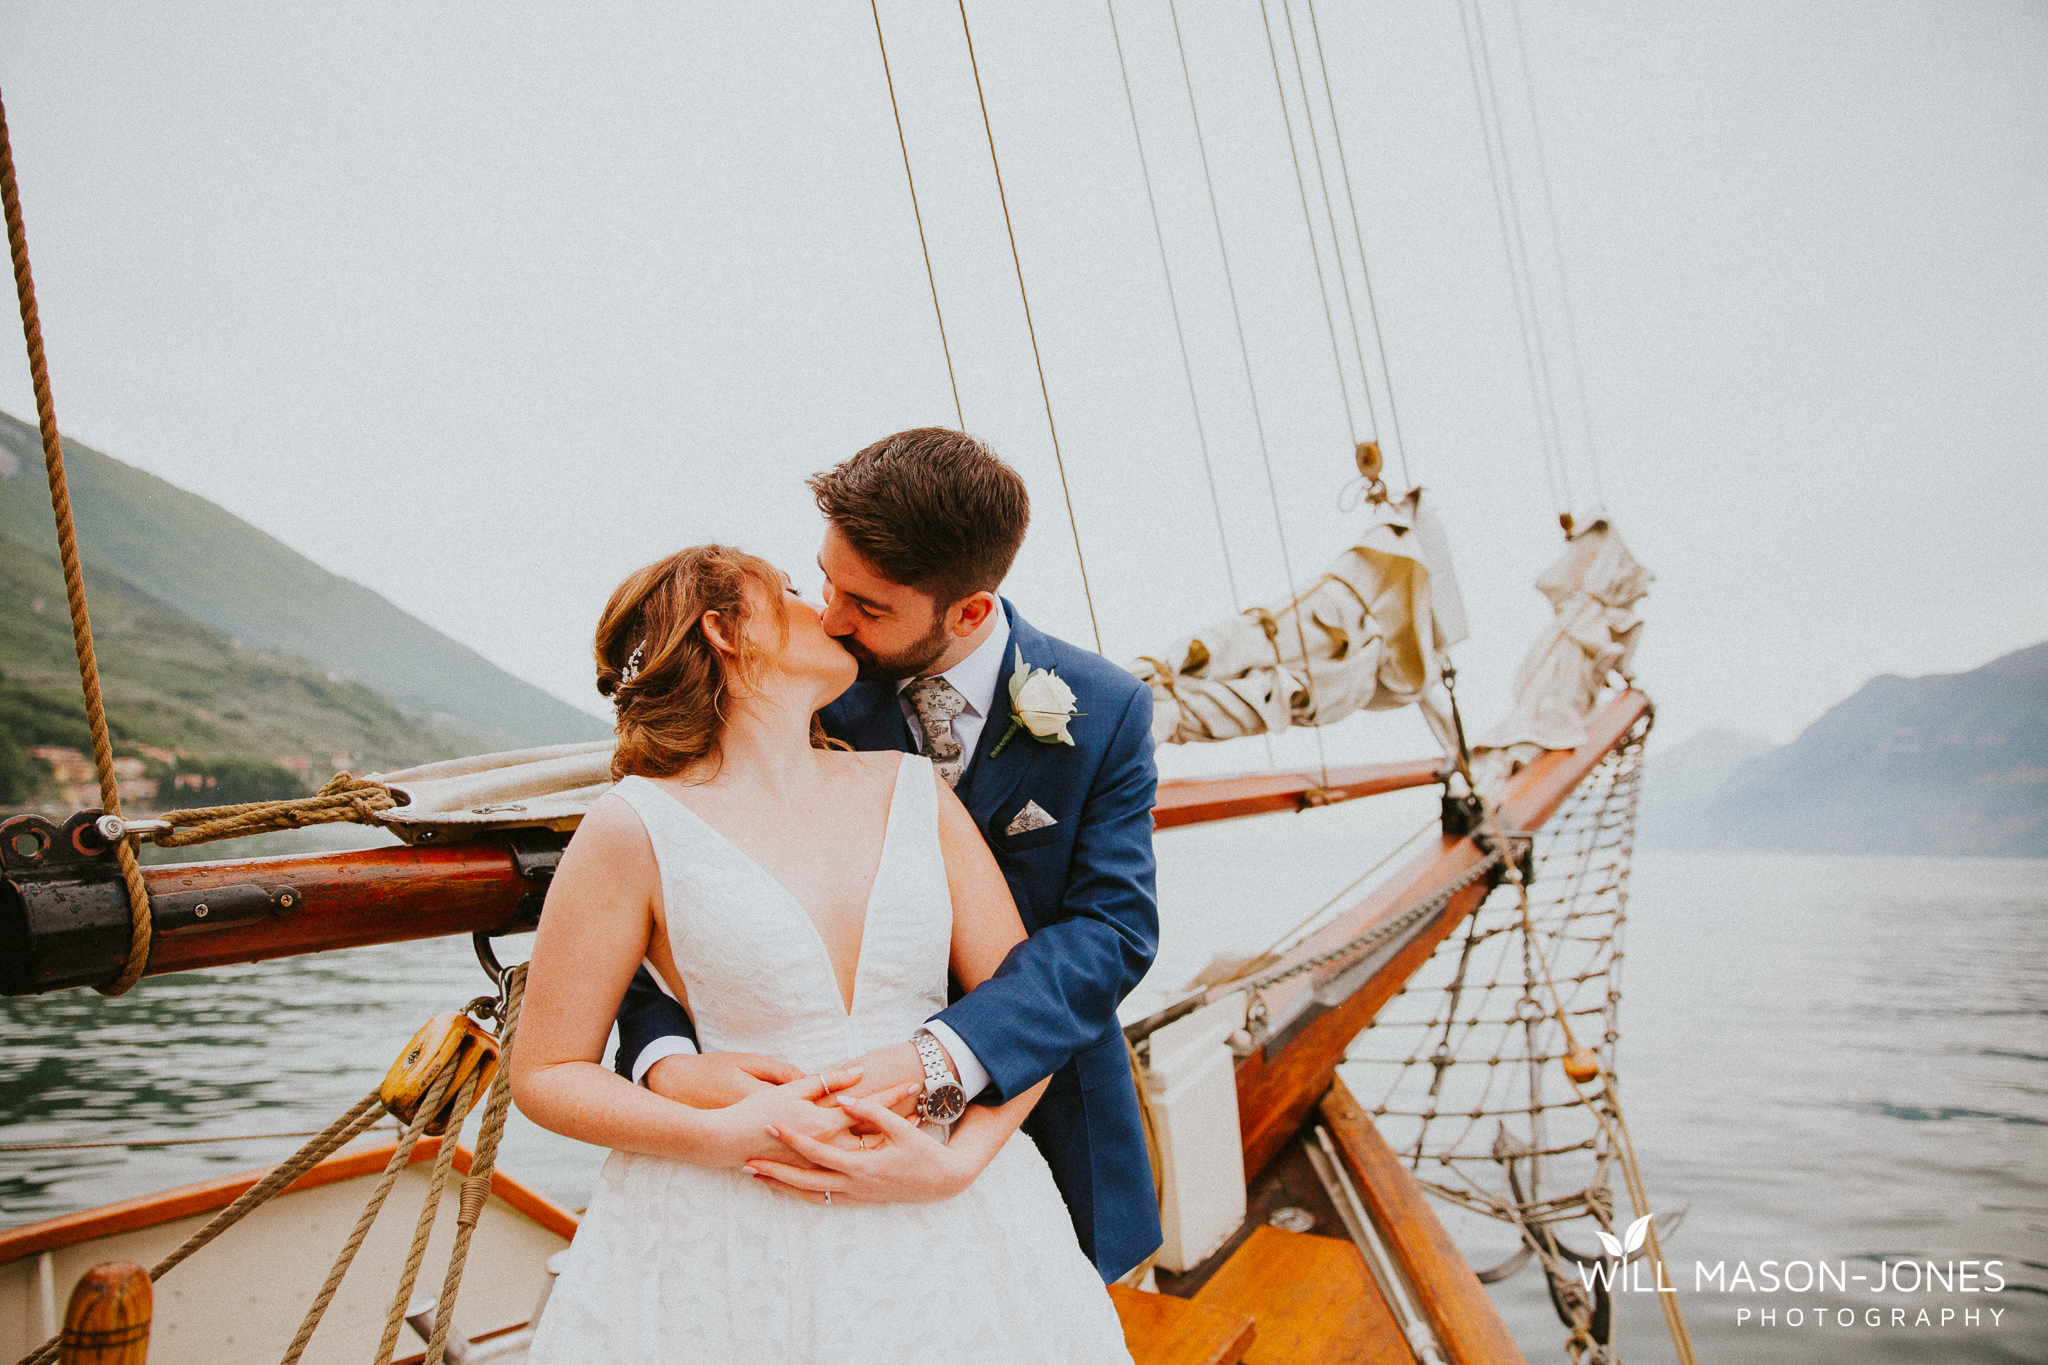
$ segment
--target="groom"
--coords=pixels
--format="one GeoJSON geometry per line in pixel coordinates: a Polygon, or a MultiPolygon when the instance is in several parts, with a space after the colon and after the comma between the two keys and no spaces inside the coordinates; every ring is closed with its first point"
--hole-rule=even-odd
{"type": "MultiPolygon", "coordinates": [[[[1023,481],[982,443],[958,431],[926,427],[893,434],[808,482],[828,523],[818,562],[825,575],[825,627],[860,663],[859,682],[819,713],[827,734],[859,749],[924,753],[974,818],[1007,880],[1029,937],[1012,951],[992,978],[930,1020],[917,1038],[863,1057],[862,1094],[904,1082],[959,1086],[969,1099],[1000,1103],[1052,1078],[1023,1129],[1037,1142],[1069,1207],[1080,1244],[1106,1281],[1118,1278],[1156,1250],[1162,1237],[1144,1135],[1116,1007],[1148,969],[1158,945],[1151,815],[1156,786],[1149,689],[1107,660],[1035,630],[996,594],[1024,537],[1030,511],[1023,481]],[[1012,684],[1020,667],[1034,684],[1025,701],[1061,695],[1033,675],[1048,669],[1073,692],[1071,720],[1033,715],[1036,727],[1013,730],[1012,684]]],[[[762,1084],[797,1074],[756,1057],[697,1056],[690,1019],[642,967],[619,1013],[618,1071],[675,1100],[730,1102],[762,1084]]]]}

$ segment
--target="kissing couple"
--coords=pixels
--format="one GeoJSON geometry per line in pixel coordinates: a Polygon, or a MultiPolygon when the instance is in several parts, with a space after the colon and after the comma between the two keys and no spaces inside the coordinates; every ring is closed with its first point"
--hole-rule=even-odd
{"type": "Polygon", "coordinates": [[[1158,1248],[1159,1217],[1129,1060],[1115,1012],[1157,951],[1150,691],[1111,662],[1033,629],[998,592],[1030,520],[1024,481],[978,440],[932,427],[891,435],[808,482],[824,517],[822,605],[810,603],[768,562],[721,545],[690,547],[633,574],[611,596],[595,636],[599,689],[616,704],[615,788],[592,806],[560,861],[534,947],[511,1077],[517,1104],[544,1128],[612,1150],[531,1348],[534,1362],[1129,1362],[1106,1287],[1158,1248]],[[616,1013],[617,1073],[600,1061],[616,1013]]]}

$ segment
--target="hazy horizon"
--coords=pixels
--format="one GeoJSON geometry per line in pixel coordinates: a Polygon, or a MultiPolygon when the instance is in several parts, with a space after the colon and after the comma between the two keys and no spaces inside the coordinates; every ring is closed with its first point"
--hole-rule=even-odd
{"type": "MultiPolygon", "coordinates": [[[[1540,432],[1553,407],[1576,512],[1603,501],[1636,554],[1657,572],[1640,666],[1668,744],[1710,728],[1784,741],[1876,674],[1959,673],[2048,636],[2047,462],[2048,12],[2028,4],[1520,8],[1560,235],[1552,241],[1509,3],[1483,3],[1553,400],[1533,402],[1458,9],[1319,6],[1268,1],[1354,420],[1348,427],[1258,5],[1180,6],[1290,557],[1283,563],[1171,29],[1158,0],[1118,0],[1116,7],[1242,601],[1249,606],[1318,571],[1358,527],[1336,504],[1354,427],[1399,459],[1312,40],[1324,43],[1409,465],[1446,518],[1474,631],[1457,653],[1468,717],[1482,727],[1505,707],[1514,666],[1549,614],[1529,583],[1560,548],[1540,432]],[[1555,259],[1568,277],[1588,400],[1581,410],[1555,259]],[[1341,257],[1363,337],[1365,386],[1336,274],[1341,257]],[[1311,146],[1286,21],[1301,44],[1317,142],[1311,146]],[[1313,157],[1319,149],[1334,197],[1335,256],[1313,157]]],[[[816,522],[800,479],[892,429],[955,419],[868,7],[854,4],[721,11],[622,5],[467,14],[4,3],[1,71],[61,424],[66,434],[210,499],[551,693],[602,716],[587,676],[587,634],[608,589],[630,568],[691,540],[731,539],[779,560],[813,590],[816,522]]],[[[1118,660],[1159,649],[1233,609],[1106,12],[1101,2],[969,11],[1106,651],[1118,660]]],[[[967,419],[1030,480],[1035,529],[1007,590],[1037,625],[1086,644],[1090,628],[955,8],[904,0],[880,6],[967,419]]],[[[1329,733],[1333,759],[1423,751],[1418,722],[1374,715],[1329,733]]],[[[0,359],[0,406],[33,421],[24,362],[0,359]]],[[[1237,753],[1175,758],[1176,766],[1247,766],[1237,753]]]]}

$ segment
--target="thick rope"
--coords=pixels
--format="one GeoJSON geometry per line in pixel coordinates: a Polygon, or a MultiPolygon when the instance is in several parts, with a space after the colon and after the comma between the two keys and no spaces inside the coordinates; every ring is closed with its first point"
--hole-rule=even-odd
{"type": "Polygon", "coordinates": [[[510,1062],[528,968],[524,963],[506,972],[504,1017],[499,1035],[500,1047],[498,1064],[480,1126],[471,1168],[462,1185],[457,1230],[438,1304],[435,1324],[425,1355],[424,1365],[442,1365],[449,1333],[473,1233],[489,1194],[497,1150],[506,1124],[510,1103],[510,1062]]]}
{"type": "MultiPolygon", "coordinates": [[[[375,1358],[375,1365],[391,1365],[400,1331],[405,1321],[413,1287],[440,1209],[445,1183],[458,1145],[459,1119],[450,1122],[450,1130],[444,1137],[431,1171],[428,1189],[375,1358]]],[[[481,1070],[473,1070],[465,1080],[456,1102],[454,1114],[466,1116],[472,1104],[481,1070]]]]}
{"type": "MultiPolygon", "coordinates": [[[[373,1090],[327,1127],[295,1155],[271,1171],[150,1269],[152,1283],[297,1179],[315,1165],[384,1118],[378,1092],[373,1090]]],[[[57,1357],[60,1339],[55,1336],[20,1360],[17,1365],[44,1365],[57,1357]]]]}
{"type": "Polygon", "coordinates": [[[398,1177],[407,1168],[419,1138],[440,1109],[441,1100],[455,1075],[453,1066],[441,1071],[403,1134],[356,1224],[282,1359],[282,1365],[295,1365],[303,1354],[398,1177]]]}
{"type": "Polygon", "coordinates": [[[388,788],[377,782],[356,778],[346,772],[336,774],[317,794],[307,797],[171,811],[161,817],[172,829],[148,835],[156,845],[171,848],[321,824],[347,822],[376,825],[378,813],[399,804],[388,788]]]}
{"type": "MultiPolygon", "coordinates": [[[[104,813],[120,817],[118,784],[96,660],[59,433],[54,408],[4,107],[0,102],[0,205],[4,213],[38,418],[74,642],[104,813]]],[[[128,894],[131,917],[131,942],[124,964],[112,981],[97,988],[107,996],[121,996],[139,980],[148,961],[152,932],[147,890],[132,845],[124,839],[115,841],[115,852],[128,894]]]]}
{"type": "Polygon", "coordinates": [[[1097,654],[1103,653],[1103,644],[1066,471],[1024,276],[982,84],[964,0],[957,1],[994,173],[1038,379],[1066,510],[1076,550],[1079,571],[1097,654]]]}
{"type": "Polygon", "coordinates": [[[876,0],[871,0],[871,9],[908,185],[923,258],[936,317],[958,423],[961,429],[965,429],[964,412],[960,397],[924,226],[890,65],[876,0]]]}

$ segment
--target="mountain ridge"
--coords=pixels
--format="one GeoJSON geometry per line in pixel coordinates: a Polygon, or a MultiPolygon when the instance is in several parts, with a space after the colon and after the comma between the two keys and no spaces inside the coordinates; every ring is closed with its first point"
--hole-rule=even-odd
{"type": "Polygon", "coordinates": [[[1644,779],[1643,847],[1760,851],[2048,857],[2048,643],[2042,641],[1965,672],[1921,676],[1878,675],[1817,719],[1788,744],[1741,756],[1742,745],[1764,742],[1730,732],[1706,732],[1651,760],[1644,779]]]}
{"type": "MultiPolygon", "coordinates": [[[[262,650],[307,661],[355,680],[427,722],[448,722],[498,748],[526,747],[604,737],[606,724],[494,665],[471,648],[440,634],[369,588],[322,568],[274,537],[197,495],[68,438],[63,444],[82,561],[158,598],[185,615],[262,650]]],[[[40,437],[36,427],[0,411],[0,533],[41,553],[55,555],[56,538],[43,479],[40,437]]]]}
{"type": "MultiPolygon", "coordinates": [[[[476,751],[477,737],[458,730],[429,727],[369,688],[309,662],[255,649],[97,567],[85,569],[110,733],[117,759],[130,759],[137,767],[123,775],[155,790],[123,793],[145,807],[208,805],[302,794],[338,770],[386,770],[476,751]]],[[[14,539],[0,536],[0,803],[98,804],[96,792],[79,795],[78,787],[91,785],[90,747],[59,563],[14,539]],[[49,762],[52,749],[78,751],[78,759],[49,762]],[[54,777],[66,765],[80,767],[80,776],[54,777]]]]}

